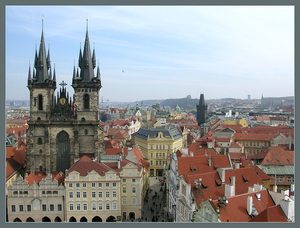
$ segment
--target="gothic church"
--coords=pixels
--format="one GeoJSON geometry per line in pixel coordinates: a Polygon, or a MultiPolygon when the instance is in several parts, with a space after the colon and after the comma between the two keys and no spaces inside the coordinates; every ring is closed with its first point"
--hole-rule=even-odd
{"type": "Polygon", "coordinates": [[[78,64],[79,68],[73,70],[72,86],[74,89],[74,94],[73,99],[66,90],[66,83],[60,83],[60,88],[55,96],[57,82],[55,69],[52,70],[49,48],[46,54],[43,30],[42,31],[39,51],[35,50],[35,56],[33,73],[29,66],[28,79],[28,88],[30,92],[30,119],[28,122],[29,127],[27,134],[27,152],[26,156],[27,170],[31,172],[40,171],[45,172],[64,171],[70,167],[81,155],[88,155],[99,160],[103,149],[103,142],[102,131],[99,127],[99,92],[101,87],[101,82],[99,66],[95,75],[96,61],[95,50],[91,53],[88,30],[87,28],[83,52],[80,47],[78,64]]]}

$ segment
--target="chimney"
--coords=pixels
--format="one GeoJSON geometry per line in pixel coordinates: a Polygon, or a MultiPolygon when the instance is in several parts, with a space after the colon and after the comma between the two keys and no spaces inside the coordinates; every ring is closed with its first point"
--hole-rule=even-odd
{"type": "Polygon", "coordinates": [[[257,192],[262,190],[263,188],[263,186],[258,184],[254,184],[254,192],[257,192]]]}
{"type": "Polygon", "coordinates": [[[122,168],[121,167],[120,161],[121,162],[122,161],[118,160],[117,165],[118,169],[122,168]]]}
{"type": "Polygon", "coordinates": [[[253,206],[253,200],[252,196],[248,196],[247,199],[247,211],[250,216],[252,214],[253,206]]]}
{"type": "Polygon", "coordinates": [[[295,188],[294,184],[291,184],[290,188],[290,192],[294,192],[295,188]]]}
{"type": "Polygon", "coordinates": [[[194,157],[194,153],[192,152],[190,152],[190,157],[194,157]]]}
{"type": "Polygon", "coordinates": [[[248,188],[248,193],[250,193],[254,192],[254,188],[250,186],[248,188]]]}
{"type": "Polygon", "coordinates": [[[212,160],[210,155],[208,158],[208,164],[210,168],[212,164],[212,160]]]}
{"type": "Polygon", "coordinates": [[[235,195],[235,176],[232,176],[231,179],[231,183],[229,184],[225,184],[225,194],[226,198],[227,198],[231,197],[235,195]]]}
{"type": "Polygon", "coordinates": [[[225,184],[225,169],[224,168],[221,168],[217,169],[219,176],[223,184],[224,182],[225,184]]]}
{"type": "Polygon", "coordinates": [[[231,179],[231,185],[234,186],[235,186],[236,177],[234,176],[232,176],[231,179]]]}
{"type": "Polygon", "coordinates": [[[289,150],[291,150],[291,148],[292,140],[290,134],[288,137],[289,139],[289,150]]]}
{"type": "Polygon", "coordinates": [[[261,200],[261,193],[256,193],[257,200],[261,200]]]}
{"type": "Polygon", "coordinates": [[[273,191],[276,192],[277,192],[277,187],[276,183],[273,187],[273,191]]]}
{"type": "Polygon", "coordinates": [[[240,168],[240,164],[241,163],[237,162],[235,164],[235,169],[239,169],[240,168]]]}

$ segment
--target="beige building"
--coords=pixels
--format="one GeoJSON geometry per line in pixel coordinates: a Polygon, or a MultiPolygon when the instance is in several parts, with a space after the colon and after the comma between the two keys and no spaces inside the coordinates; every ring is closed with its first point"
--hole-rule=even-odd
{"type": "Polygon", "coordinates": [[[12,185],[8,187],[7,194],[7,204],[8,222],[60,222],[65,220],[64,211],[64,200],[65,190],[62,182],[64,177],[62,173],[56,173],[46,175],[42,173],[31,173],[30,175],[26,175],[24,180],[20,175],[16,180],[12,181],[12,185]]]}
{"type": "Polygon", "coordinates": [[[150,176],[162,176],[164,169],[167,164],[168,158],[171,154],[183,148],[183,139],[182,132],[177,128],[173,126],[168,126],[164,128],[157,128],[145,129],[141,128],[134,136],[135,142],[140,148],[144,156],[147,160],[149,164],[150,176]]]}
{"type": "Polygon", "coordinates": [[[87,156],[83,156],[80,160],[75,163],[68,171],[68,173],[65,179],[66,197],[66,221],[73,222],[108,222],[132,220],[141,218],[141,211],[143,199],[143,179],[144,171],[143,167],[126,159],[122,159],[108,162],[98,162],[87,156]]]}
{"type": "Polygon", "coordinates": [[[83,156],[73,165],[69,169],[65,179],[66,199],[66,220],[70,222],[100,222],[121,220],[120,189],[120,178],[115,170],[104,164],[96,161],[87,156],[83,156]]]}

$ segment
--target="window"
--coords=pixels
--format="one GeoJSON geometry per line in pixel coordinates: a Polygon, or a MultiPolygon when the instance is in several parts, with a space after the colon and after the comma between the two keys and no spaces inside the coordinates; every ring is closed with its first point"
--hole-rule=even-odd
{"type": "Polygon", "coordinates": [[[83,98],[84,100],[84,109],[89,109],[90,105],[90,98],[88,94],[84,94],[83,98]]]}
{"type": "Polygon", "coordinates": [[[52,193],[57,195],[58,193],[58,191],[52,191],[54,192],[52,193]]]}
{"type": "Polygon", "coordinates": [[[12,212],[16,212],[16,207],[17,206],[13,205],[11,207],[12,212]]]}
{"type": "Polygon", "coordinates": [[[107,189],[109,187],[109,183],[107,181],[106,185],[107,189]]]}
{"type": "Polygon", "coordinates": [[[79,212],[80,209],[80,204],[77,204],[77,207],[76,207],[79,212]]]}
{"type": "Polygon", "coordinates": [[[86,192],[83,192],[83,198],[86,198],[86,192]]]}
{"type": "Polygon", "coordinates": [[[106,197],[108,198],[110,194],[108,193],[110,192],[106,192],[106,197]]]}
{"type": "Polygon", "coordinates": [[[132,193],[136,193],[136,187],[134,185],[132,188],[132,193]]]}
{"type": "Polygon", "coordinates": [[[96,203],[94,201],[92,204],[92,210],[96,210],[96,203]]]}
{"type": "Polygon", "coordinates": [[[73,192],[69,192],[69,198],[73,198],[73,192]]]}
{"type": "Polygon", "coordinates": [[[88,130],[86,128],[84,131],[85,135],[88,135],[88,130]]]}
{"type": "Polygon", "coordinates": [[[18,194],[18,191],[13,191],[13,194],[16,195],[18,194]]]}
{"type": "Polygon", "coordinates": [[[38,96],[38,110],[43,110],[43,97],[40,93],[38,96]]]}
{"type": "Polygon", "coordinates": [[[98,187],[101,188],[102,188],[102,183],[98,183],[98,187]]]}
{"type": "Polygon", "coordinates": [[[42,211],[46,211],[46,205],[44,204],[42,204],[42,211]]]}
{"type": "Polygon", "coordinates": [[[79,198],[80,198],[80,192],[76,192],[76,197],[79,198]]]}
{"type": "Polygon", "coordinates": [[[69,183],[69,187],[72,188],[72,183],[69,183]]]}
{"type": "Polygon", "coordinates": [[[27,211],[30,212],[31,210],[31,205],[27,205],[27,211]]]}
{"type": "Polygon", "coordinates": [[[70,204],[69,206],[69,210],[72,211],[74,210],[73,204],[70,204]]]}
{"type": "Polygon", "coordinates": [[[80,187],[80,183],[76,183],[76,187],[79,188],[80,187]]]}
{"type": "Polygon", "coordinates": [[[54,205],[52,204],[50,204],[50,211],[54,211],[54,205]]]}
{"type": "Polygon", "coordinates": [[[293,183],[294,182],[294,178],[292,177],[288,177],[287,180],[289,183],[293,183]]]}
{"type": "Polygon", "coordinates": [[[82,187],[86,188],[84,187],[86,187],[86,183],[82,183],[82,187]]]}
{"type": "Polygon", "coordinates": [[[106,210],[110,210],[110,203],[108,202],[106,202],[106,210]]]}
{"type": "Polygon", "coordinates": [[[126,187],[124,185],[123,189],[123,193],[126,193],[126,187]]]}
{"type": "Polygon", "coordinates": [[[136,182],[136,179],[132,179],[132,182],[136,182]]]}
{"type": "Polygon", "coordinates": [[[136,198],[134,196],[132,199],[132,205],[135,205],[136,203],[136,198]]]}
{"type": "Polygon", "coordinates": [[[92,187],[95,187],[95,183],[92,183],[92,187]]]}
{"type": "Polygon", "coordinates": [[[153,161],[151,159],[150,163],[151,167],[153,165],[153,161]]]}
{"type": "Polygon", "coordinates": [[[45,191],[42,191],[42,194],[45,194],[45,191]]]}
{"type": "Polygon", "coordinates": [[[122,204],[125,205],[126,205],[127,201],[125,197],[123,197],[122,200],[122,204]]]}
{"type": "Polygon", "coordinates": [[[101,201],[100,201],[98,205],[98,209],[101,210],[103,209],[103,205],[101,201]]]}
{"type": "Polygon", "coordinates": [[[113,191],[112,194],[114,198],[117,196],[116,191],[113,191]]]}
{"type": "Polygon", "coordinates": [[[123,179],[123,183],[127,182],[126,181],[126,179],[123,179]]]}
{"type": "Polygon", "coordinates": [[[58,204],[58,211],[62,211],[62,205],[60,204],[58,204]]]}
{"type": "Polygon", "coordinates": [[[284,178],[282,176],[278,176],[277,179],[278,182],[283,182],[284,178]]]}
{"type": "Polygon", "coordinates": [[[114,182],[112,183],[113,187],[116,187],[116,183],[114,182]]]}
{"type": "Polygon", "coordinates": [[[38,139],[38,142],[36,143],[41,144],[44,142],[42,142],[42,138],[40,136],[38,139]]]}
{"type": "Polygon", "coordinates": [[[102,192],[99,192],[98,194],[99,198],[102,198],[102,192]]]}
{"type": "Polygon", "coordinates": [[[117,209],[117,203],[116,202],[112,202],[112,209],[115,210],[117,209]]]}
{"type": "Polygon", "coordinates": [[[96,196],[96,192],[92,192],[92,197],[95,198],[96,196]]]}
{"type": "Polygon", "coordinates": [[[87,210],[87,204],[85,202],[83,205],[83,210],[87,210]]]}

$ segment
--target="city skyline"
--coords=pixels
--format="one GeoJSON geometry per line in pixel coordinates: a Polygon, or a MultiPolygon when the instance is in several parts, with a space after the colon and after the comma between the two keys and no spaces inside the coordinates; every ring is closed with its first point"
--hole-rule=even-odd
{"type": "Polygon", "coordinates": [[[187,7],[109,7],[105,6],[89,7],[11,7],[6,7],[6,99],[21,99],[29,97],[29,92],[26,86],[29,61],[32,69],[33,65],[35,47],[38,47],[42,28],[42,17],[44,21],[44,33],[47,50],[50,46],[51,61],[55,66],[58,82],[66,81],[68,91],[72,94],[74,90],[70,87],[74,63],[77,65],[80,42],[82,49],[86,28],[86,19],[88,19],[89,34],[92,47],[95,46],[97,61],[100,65],[103,87],[99,96],[106,100],[124,102],[140,100],[175,98],[184,97],[190,94],[194,98],[199,98],[200,93],[204,93],[207,99],[227,97],[246,99],[249,93],[253,99],[260,98],[262,94],[267,97],[294,96],[294,14],[293,7],[288,6],[256,7],[223,7],[211,6],[187,7]]]}

